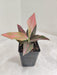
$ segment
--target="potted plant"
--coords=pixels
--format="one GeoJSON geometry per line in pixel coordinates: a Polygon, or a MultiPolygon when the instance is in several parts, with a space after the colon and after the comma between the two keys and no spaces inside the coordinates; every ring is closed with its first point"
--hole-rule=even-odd
{"type": "Polygon", "coordinates": [[[28,28],[26,32],[25,32],[21,26],[17,24],[18,30],[18,32],[10,32],[2,34],[2,36],[4,36],[8,38],[17,40],[19,44],[18,47],[18,52],[20,53],[21,61],[23,66],[33,66],[35,63],[38,55],[40,51],[40,50],[37,40],[50,40],[48,38],[42,35],[35,35],[36,31],[36,22],[35,13],[33,13],[33,14],[27,21],[28,28]]]}

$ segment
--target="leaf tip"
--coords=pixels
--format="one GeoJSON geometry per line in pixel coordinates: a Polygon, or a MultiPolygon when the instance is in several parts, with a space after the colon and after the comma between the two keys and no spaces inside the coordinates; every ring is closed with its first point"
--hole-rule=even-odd
{"type": "Polygon", "coordinates": [[[6,36],[6,33],[0,35],[5,36],[6,36]]]}
{"type": "Polygon", "coordinates": [[[17,27],[19,27],[19,24],[17,24],[17,27]]]}
{"type": "Polygon", "coordinates": [[[33,13],[33,16],[35,16],[35,13],[33,13]]]}
{"type": "Polygon", "coordinates": [[[48,37],[47,40],[50,40],[48,37]]]}

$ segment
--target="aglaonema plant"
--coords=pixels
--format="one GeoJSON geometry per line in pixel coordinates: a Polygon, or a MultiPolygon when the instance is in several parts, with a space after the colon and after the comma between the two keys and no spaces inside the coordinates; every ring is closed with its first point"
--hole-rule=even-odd
{"type": "Polygon", "coordinates": [[[8,38],[17,40],[20,44],[21,46],[23,43],[23,55],[25,55],[30,52],[33,48],[33,43],[31,42],[34,42],[38,40],[50,40],[48,38],[42,35],[35,35],[36,31],[36,22],[35,13],[33,13],[33,14],[27,21],[28,28],[26,32],[24,30],[21,26],[17,24],[18,30],[18,32],[10,32],[2,34],[2,36],[4,36],[8,38]]]}

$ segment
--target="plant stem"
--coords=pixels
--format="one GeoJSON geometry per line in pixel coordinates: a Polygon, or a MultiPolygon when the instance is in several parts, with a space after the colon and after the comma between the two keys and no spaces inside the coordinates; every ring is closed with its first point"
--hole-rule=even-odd
{"type": "Polygon", "coordinates": [[[28,42],[30,42],[30,38],[28,38],[28,42]]]}

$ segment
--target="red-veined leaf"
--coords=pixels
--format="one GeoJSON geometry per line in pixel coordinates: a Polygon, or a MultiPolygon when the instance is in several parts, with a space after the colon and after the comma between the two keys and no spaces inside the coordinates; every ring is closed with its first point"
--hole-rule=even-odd
{"type": "Polygon", "coordinates": [[[17,23],[18,31],[21,32],[25,33],[24,29],[19,25],[17,23]]]}
{"type": "Polygon", "coordinates": [[[23,44],[23,55],[25,55],[30,52],[33,48],[33,44],[26,42],[23,44]]]}
{"type": "Polygon", "coordinates": [[[48,38],[42,35],[35,35],[31,37],[30,42],[33,42],[39,40],[50,40],[48,38]]]}
{"type": "Polygon", "coordinates": [[[22,41],[29,39],[28,38],[25,33],[19,32],[7,32],[9,33],[5,33],[1,35],[11,39],[14,39],[22,41]]]}
{"type": "Polygon", "coordinates": [[[28,28],[28,34],[30,38],[32,32],[36,25],[35,13],[33,13],[33,15],[27,20],[28,28]]]}

